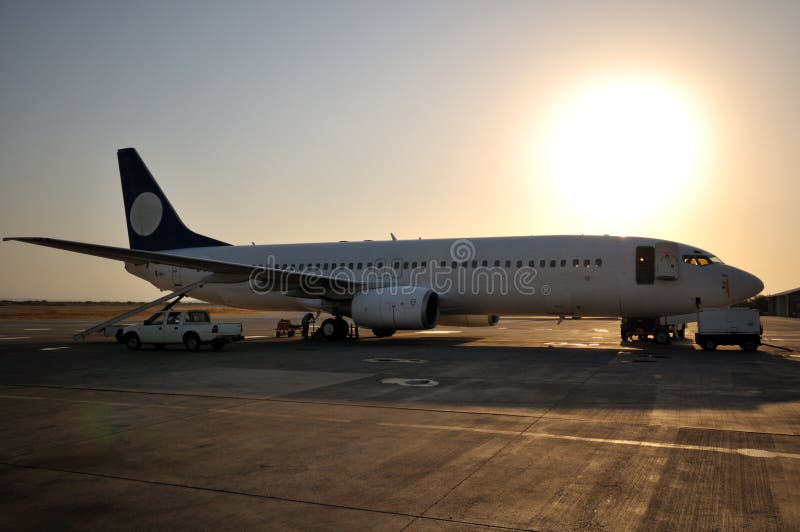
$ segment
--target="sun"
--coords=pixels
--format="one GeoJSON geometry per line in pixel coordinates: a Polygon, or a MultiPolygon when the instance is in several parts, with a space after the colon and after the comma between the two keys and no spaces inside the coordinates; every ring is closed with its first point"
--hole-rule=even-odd
{"type": "Polygon", "coordinates": [[[647,79],[623,78],[615,81],[591,84],[568,96],[562,105],[556,106],[537,144],[537,173],[557,202],[587,220],[612,223],[635,220],[671,202],[693,180],[700,176],[707,143],[707,132],[701,116],[693,102],[679,91],[663,83],[647,79]]]}

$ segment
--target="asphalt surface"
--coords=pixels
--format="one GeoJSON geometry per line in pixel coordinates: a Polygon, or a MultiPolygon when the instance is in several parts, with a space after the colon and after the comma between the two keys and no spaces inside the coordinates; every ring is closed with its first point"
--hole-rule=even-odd
{"type": "Polygon", "coordinates": [[[505,319],[496,328],[438,330],[336,343],[271,338],[277,315],[244,316],[246,340],[220,352],[187,352],[181,347],[133,352],[102,337],[77,345],[70,337],[92,321],[0,321],[0,529],[119,528],[366,530],[476,530],[485,529],[568,530],[800,530],[800,320],[764,318],[765,342],[796,351],[767,347],[750,354],[731,347],[704,353],[687,341],[665,346],[642,343],[620,344],[616,320],[505,319]]]}

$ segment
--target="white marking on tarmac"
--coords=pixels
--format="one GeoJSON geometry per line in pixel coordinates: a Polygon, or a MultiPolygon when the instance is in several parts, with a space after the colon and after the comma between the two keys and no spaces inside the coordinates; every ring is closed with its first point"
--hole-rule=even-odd
{"type": "Polygon", "coordinates": [[[396,384],[401,386],[422,387],[433,387],[439,385],[438,381],[433,380],[429,379],[407,378],[388,378],[380,380],[382,384],[396,384]]]}
{"type": "Polygon", "coordinates": [[[472,432],[505,435],[521,436],[535,438],[543,438],[609,444],[696,451],[717,452],[727,454],[738,454],[758,458],[770,458],[779,457],[795,459],[800,459],[800,454],[794,453],[777,452],[758,449],[741,448],[735,449],[722,447],[637,440],[614,439],[545,433],[527,432],[522,432],[510,430],[488,429],[470,427],[435,425],[404,424],[400,423],[381,422],[376,425],[386,426],[464,432],[472,432]]]}
{"type": "Polygon", "coordinates": [[[407,363],[418,364],[425,363],[428,361],[424,359],[412,358],[405,358],[383,357],[378,357],[374,358],[363,359],[364,362],[373,363],[407,363]]]}
{"type": "Polygon", "coordinates": [[[22,337],[0,337],[0,340],[14,340],[28,339],[32,338],[28,336],[24,336],[22,337]]]}
{"type": "Polygon", "coordinates": [[[255,339],[266,338],[269,336],[263,335],[253,335],[251,336],[245,336],[245,339],[255,339]]]}
{"type": "Polygon", "coordinates": [[[604,329],[596,328],[591,331],[600,333],[602,332],[605,333],[610,332],[606,329],[604,329]]]}
{"type": "Polygon", "coordinates": [[[40,351],[51,351],[69,349],[69,347],[65,346],[59,346],[57,347],[49,347],[41,348],[40,351]]]}
{"type": "Polygon", "coordinates": [[[557,346],[561,346],[584,347],[591,347],[600,346],[600,343],[587,343],[589,344],[581,343],[555,342],[545,342],[544,345],[557,346]]]}
{"type": "Polygon", "coordinates": [[[430,330],[428,331],[417,331],[417,334],[446,334],[459,333],[462,331],[446,330],[430,330]]]}
{"type": "Polygon", "coordinates": [[[53,329],[49,328],[25,328],[24,331],[50,331],[53,329]]]}

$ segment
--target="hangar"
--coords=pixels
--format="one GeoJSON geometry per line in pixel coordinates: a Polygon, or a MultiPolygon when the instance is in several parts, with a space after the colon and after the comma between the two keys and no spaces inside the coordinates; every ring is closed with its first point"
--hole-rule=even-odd
{"type": "Polygon", "coordinates": [[[767,296],[769,315],[789,317],[800,317],[800,287],[794,289],[788,290],[780,293],[767,296]]]}

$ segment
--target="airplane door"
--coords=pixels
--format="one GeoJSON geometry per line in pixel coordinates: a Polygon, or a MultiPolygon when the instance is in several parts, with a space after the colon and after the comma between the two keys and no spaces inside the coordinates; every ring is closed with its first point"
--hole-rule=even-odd
{"type": "Polygon", "coordinates": [[[180,268],[172,266],[171,270],[172,280],[173,286],[177,287],[181,287],[182,285],[181,275],[180,268]]]}
{"type": "Polygon", "coordinates": [[[657,242],[655,246],[655,274],[657,279],[662,280],[677,280],[679,268],[678,245],[672,242],[657,242]]]}

